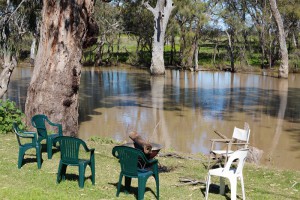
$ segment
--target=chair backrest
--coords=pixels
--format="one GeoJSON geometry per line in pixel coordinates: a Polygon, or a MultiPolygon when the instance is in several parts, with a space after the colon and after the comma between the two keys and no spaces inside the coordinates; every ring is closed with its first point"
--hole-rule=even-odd
{"type": "Polygon", "coordinates": [[[19,146],[23,145],[21,143],[20,136],[19,132],[20,134],[20,130],[17,123],[15,122],[13,122],[13,128],[17,138],[17,140],[19,144],[19,146]]]}
{"type": "Polygon", "coordinates": [[[61,154],[61,160],[66,163],[73,164],[78,164],[79,160],[79,155],[80,145],[86,146],[85,142],[82,140],[78,138],[67,136],[60,136],[55,138],[53,143],[56,144],[58,141],[61,154]]]}
{"type": "Polygon", "coordinates": [[[234,129],[232,138],[241,141],[248,143],[249,141],[250,135],[250,131],[249,124],[245,122],[244,129],[242,129],[235,127],[234,129]]]}
{"type": "Polygon", "coordinates": [[[138,174],[138,169],[139,162],[146,162],[147,160],[144,154],[141,150],[134,148],[126,146],[115,146],[112,151],[113,156],[114,156],[119,159],[119,162],[121,167],[121,171],[122,173],[127,175],[128,176],[136,177],[138,174]]]}
{"type": "Polygon", "coordinates": [[[37,129],[37,131],[38,135],[45,138],[46,136],[47,138],[47,131],[45,123],[45,121],[47,118],[47,116],[40,114],[33,116],[31,120],[32,125],[37,129]]]}
{"type": "Polygon", "coordinates": [[[240,149],[232,153],[227,162],[225,165],[223,172],[224,173],[228,172],[231,168],[233,161],[238,160],[238,164],[236,169],[234,173],[236,174],[240,174],[242,172],[246,159],[249,149],[245,148],[246,149],[240,149]]]}

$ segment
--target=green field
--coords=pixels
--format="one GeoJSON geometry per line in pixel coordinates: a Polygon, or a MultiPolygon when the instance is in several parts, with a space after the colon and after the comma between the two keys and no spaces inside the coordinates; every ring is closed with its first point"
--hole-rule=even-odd
{"type": "MultiPolygon", "coordinates": [[[[68,167],[67,172],[67,180],[58,184],[56,182],[56,176],[59,159],[59,152],[55,153],[52,159],[48,160],[45,151],[42,156],[43,158],[42,168],[38,170],[34,155],[34,150],[28,152],[25,163],[20,170],[17,167],[18,145],[14,134],[7,134],[5,135],[0,135],[1,144],[0,153],[0,199],[62,199],[136,199],[137,181],[133,180],[132,184],[133,188],[132,193],[126,194],[121,192],[119,198],[115,197],[117,183],[120,169],[118,162],[111,154],[111,150],[115,144],[112,140],[96,138],[87,142],[89,147],[96,149],[95,153],[96,167],[96,185],[92,186],[90,178],[91,173],[88,167],[86,173],[85,187],[81,190],[78,185],[78,168],[74,167],[68,167]]],[[[201,184],[178,186],[180,177],[182,177],[204,181],[207,173],[207,171],[203,165],[207,160],[202,154],[190,155],[177,153],[186,159],[181,159],[169,157],[157,157],[161,168],[160,179],[160,199],[176,200],[183,199],[204,199],[205,184],[201,184]]],[[[255,200],[262,199],[266,200],[299,199],[300,181],[300,171],[278,170],[255,166],[250,164],[246,164],[244,171],[246,198],[255,200]]],[[[222,196],[218,194],[218,190],[219,178],[213,178],[209,195],[209,199],[224,200],[230,198],[230,190],[226,190],[226,196],[222,196]]],[[[156,199],[154,194],[156,190],[154,178],[150,177],[148,181],[145,195],[145,199],[156,199]]],[[[239,183],[237,194],[241,200],[241,190],[239,183]]],[[[171,152],[163,148],[162,153],[171,152]]]]}

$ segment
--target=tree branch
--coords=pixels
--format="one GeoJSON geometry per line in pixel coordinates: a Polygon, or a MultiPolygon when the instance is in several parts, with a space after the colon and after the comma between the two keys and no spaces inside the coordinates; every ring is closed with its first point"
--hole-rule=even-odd
{"type": "Polygon", "coordinates": [[[142,6],[143,4],[146,8],[147,9],[153,13],[155,16],[156,11],[149,3],[148,1],[144,2],[144,0],[142,2],[142,6]]]}
{"type": "MultiPolygon", "coordinates": [[[[7,20],[8,22],[10,20],[12,16],[13,16],[20,7],[26,0],[22,0],[15,10],[10,14],[7,20]]],[[[2,18],[0,21],[0,25],[2,23],[2,19],[3,20],[6,18],[2,18]]]]}

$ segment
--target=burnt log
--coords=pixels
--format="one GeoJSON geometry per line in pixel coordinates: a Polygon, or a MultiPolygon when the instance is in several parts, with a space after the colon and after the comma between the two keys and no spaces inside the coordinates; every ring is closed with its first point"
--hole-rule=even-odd
{"type": "Polygon", "coordinates": [[[152,150],[152,145],[147,141],[142,138],[138,133],[133,131],[129,133],[129,138],[133,140],[135,148],[137,148],[141,150],[146,154],[151,154],[152,150]]]}

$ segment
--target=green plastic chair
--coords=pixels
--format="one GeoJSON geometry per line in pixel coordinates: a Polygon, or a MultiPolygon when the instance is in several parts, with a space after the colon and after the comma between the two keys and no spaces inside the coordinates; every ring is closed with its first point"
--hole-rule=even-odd
{"type": "Polygon", "coordinates": [[[54,139],[54,146],[58,141],[61,154],[61,157],[58,169],[57,178],[57,183],[60,183],[61,180],[65,180],[66,170],[68,165],[73,166],[78,166],[79,168],[79,184],[80,188],[84,188],[84,182],[86,166],[89,165],[91,169],[92,175],[91,180],[92,178],[92,183],[94,186],[95,182],[95,166],[94,149],[89,149],[84,141],[78,138],[67,136],[60,136],[54,139]],[[90,152],[90,157],[89,159],[79,158],[80,146],[84,147],[85,152],[90,152]]]}
{"type": "Polygon", "coordinates": [[[32,148],[35,148],[36,150],[36,154],[38,169],[42,168],[41,167],[41,149],[40,144],[37,140],[37,136],[35,132],[25,132],[20,130],[17,123],[14,122],[13,124],[13,128],[16,135],[19,146],[18,166],[19,170],[22,166],[22,165],[24,157],[26,151],[32,148]],[[23,138],[31,139],[31,142],[29,142],[25,143],[22,139],[23,138]]]}
{"type": "Polygon", "coordinates": [[[47,151],[48,159],[52,159],[53,151],[52,153],[53,139],[59,136],[63,136],[62,131],[62,125],[60,124],[54,123],[49,120],[47,116],[40,114],[37,115],[33,116],[31,120],[32,125],[36,128],[38,135],[38,142],[41,143],[41,141],[45,139],[46,141],[47,151]],[[46,127],[46,122],[50,125],[58,128],[58,133],[54,134],[48,134],[46,127]]]}
{"type": "Polygon", "coordinates": [[[155,177],[156,185],[156,198],[159,199],[159,182],[158,165],[158,161],[155,159],[148,160],[145,155],[141,150],[126,146],[115,146],[112,150],[113,156],[119,159],[120,167],[121,165],[121,170],[118,183],[116,196],[118,197],[120,192],[122,179],[125,175],[125,190],[129,191],[131,183],[131,178],[138,178],[138,200],[144,199],[144,196],[147,179],[151,176],[155,177]]]}

